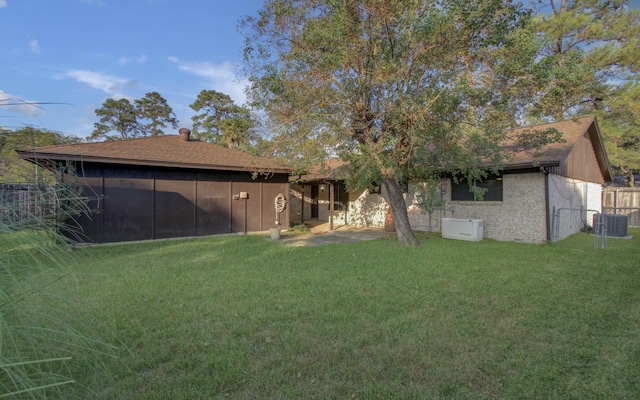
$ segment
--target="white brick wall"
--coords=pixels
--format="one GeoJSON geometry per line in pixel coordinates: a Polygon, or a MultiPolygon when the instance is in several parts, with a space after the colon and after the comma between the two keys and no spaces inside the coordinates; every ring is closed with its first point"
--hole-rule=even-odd
{"type": "MultiPolygon", "coordinates": [[[[440,218],[447,217],[478,219],[483,219],[484,237],[504,241],[511,241],[533,243],[542,243],[547,241],[546,224],[544,174],[511,174],[503,176],[503,201],[450,201],[450,183],[448,179],[442,181],[441,186],[443,205],[441,209],[432,213],[431,218],[431,230],[440,231],[440,218]]],[[[423,212],[417,205],[415,186],[414,190],[410,190],[410,202],[408,206],[412,228],[416,230],[429,231],[429,216],[423,212]]]]}
{"type": "Polygon", "coordinates": [[[380,194],[370,194],[368,190],[349,193],[348,225],[360,227],[383,227],[388,205],[384,196],[380,194]]]}
{"type": "MultiPolygon", "coordinates": [[[[504,174],[503,179],[503,202],[485,201],[450,201],[450,179],[441,180],[436,196],[442,198],[442,205],[429,215],[418,204],[418,196],[424,185],[420,183],[412,183],[405,198],[411,227],[417,231],[430,231],[439,232],[441,228],[441,218],[446,217],[477,219],[484,219],[484,237],[502,241],[511,241],[531,243],[545,243],[547,239],[547,215],[545,193],[545,184],[546,176],[542,173],[528,173],[524,174],[504,174]]],[[[588,210],[601,210],[601,185],[553,175],[549,175],[549,186],[550,198],[548,214],[552,214],[554,208],[581,208],[588,210]]],[[[349,193],[349,209],[345,219],[345,213],[337,211],[333,220],[338,226],[345,223],[359,227],[383,227],[387,209],[386,193],[383,188],[382,194],[370,194],[367,190],[349,193]]],[[[584,220],[592,224],[592,213],[573,211],[561,211],[559,223],[560,240],[584,228],[584,220]]],[[[320,193],[319,219],[328,221],[328,201],[326,193],[320,193]]],[[[291,212],[299,213],[300,205],[299,200],[292,194],[291,201],[291,212]]],[[[308,205],[305,209],[305,220],[309,219],[310,211],[308,205]]],[[[295,221],[300,219],[299,215],[292,215],[290,220],[295,221]]]]}
{"type": "Polygon", "coordinates": [[[551,215],[555,212],[554,225],[551,233],[557,240],[561,240],[581,230],[586,226],[593,226],[593,215],[601,210],[602,185],[554,175],[549,175],[549,211],[551,215]]]}

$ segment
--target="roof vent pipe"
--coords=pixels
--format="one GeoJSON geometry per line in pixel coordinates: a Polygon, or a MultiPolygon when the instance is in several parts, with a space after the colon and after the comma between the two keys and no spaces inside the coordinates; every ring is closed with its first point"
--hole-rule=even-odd
{"type": "Polygon", "coordinates": [[[184,141],[189,141],[191,132],[189,129],[185,128],[180,128],[179,131],[179,135],[181,140],[184,141]]]}

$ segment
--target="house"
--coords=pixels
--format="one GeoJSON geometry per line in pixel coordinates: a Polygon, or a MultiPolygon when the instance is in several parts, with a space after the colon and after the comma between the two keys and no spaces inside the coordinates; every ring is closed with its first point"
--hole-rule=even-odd
{"type": "MultiPolygon", "coordinates": [[[[428,191],[421,182],[408,183],[405,199],[412,229],[419,231],[441,231],[442,218],[479,219],[483,221],[483,237],[496,240],[535,243],[560,240],[593,224],[593,216],[602,210],[602,185],[613,178],[596,118],[591,116],[514,130],[509,132],[510,141],[504,147],[513,151],[513,156],[498,176],[491,176],[476,184],[486,190],[482,200],[475,199],[466,182],[457,183],[449,177],[442,180],[434,192],[432,212],[427,212],[418,204],[428,191]],[[531,132],[558,129],[565,141],[545,145],[537,155],[531,150],[514,146],[513,141],[526,129],[531,132]]],[[[383,227],[388,207],[384,191],[373,193],[363,190],[342,193],[335,191],[344,208],[331,210],[330,193],[320,190],[331,182],[340,188],[342,181],[330,172],[303,177],[299,185],[292,185],[292,198],[307,199],[300,205],[293,205],[291,209],[305,218],[332,219],[339,225],[383,227]],[[305,196],[300,196],[301,187],[305,196]]],[[[300,221],[301,217],[296,214],[290,218],[300,221]]]]}
{"type": "Polygon", "coordinates": [[[336,158],[327,161],[325,166],[317,166],[308,174],[302,176],[298,183],[291,185],[290,202],[290,216],[292,224],[303,224],[309,221],[328,221],[331,229],[335,226],[353,224],[353,220],[349,218],[349,208],[353,208],[352,200],[355,194],[347,192],[343,177],[340,174],[340,168],[345,167],[345,162],[336,158]]]}
{"type": "Polygon", "coordinates": [[[288,212],[277,212],[274,202],[279,193],[286,196],[289,192],[289,168],[266,158],[253,157],[249,154],[193,139],[187,129],[181,129],[180,134],[115,141],[54,146],[18,151],[20,157],[53,170],[66,163],[71,163],[86,196],[91,197],[90,207],[92,211],[90,218],[79,216],[78,222],[82,228],[85,241],[99,243],[209,235],[227,233],[265,231],[276,224],[289,227],[288,212]]]}

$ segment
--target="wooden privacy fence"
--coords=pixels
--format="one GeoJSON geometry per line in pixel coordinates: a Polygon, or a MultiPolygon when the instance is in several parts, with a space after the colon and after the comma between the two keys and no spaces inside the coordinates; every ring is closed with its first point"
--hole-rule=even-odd
{"type": "Polygon", "coordinates": [[[603,192],[602,205],[604,213],[609,214],[613,214],[628,215],[628,225],[632,227],[640,227],[640,188],[634,187],[606,187],[603,192]]]}
{"type": "Polygon", "coordinates": [[[57,206],[57,198],[55,189],[53,187],[15,184],[0,184],[0,223],[7,225],[12,225],[25,224],[35,220],[38,218],[55,216],[57,206]]]}

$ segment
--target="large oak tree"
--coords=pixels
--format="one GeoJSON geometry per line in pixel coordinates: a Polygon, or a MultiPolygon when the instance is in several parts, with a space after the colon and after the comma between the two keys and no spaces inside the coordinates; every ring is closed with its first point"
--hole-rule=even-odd
{"type": "Polygon", "coordinates": [[[513,123],[514,107],[523,103],[514,100],[518,79],[536,49],[529,45],[531,37],[522,28],[528,15],[517,2],[494,0],[267,0],[258,16],[246,18],[241,25],[246,36],[245,57],[248,76],[251,82],[250,98],[253,105],[264,109],[273,127],[279,129],[275,139],[290,160],[319,161],[310,156],[320,154],[321,158],[339,155],[351,165],[351,184],[367,185],[373,182],[386,188],[400,244],[418,245],[410,226],[401,183],[417,179],[434,179],[446,172],[480,178],[490,168],[499,168],[505,156],[500,147],[505,128],[513,123]]]}

